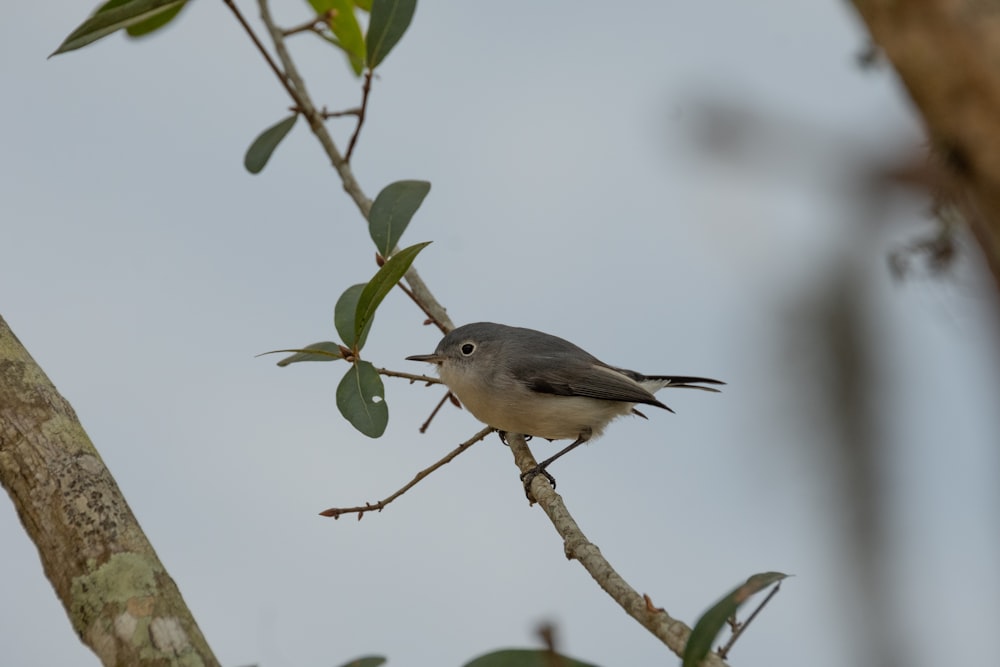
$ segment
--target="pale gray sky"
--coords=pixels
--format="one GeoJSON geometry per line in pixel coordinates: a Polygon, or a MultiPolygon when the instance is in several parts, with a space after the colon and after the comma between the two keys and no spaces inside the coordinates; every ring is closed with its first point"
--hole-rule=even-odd
{"type": "MultiPolygon", "coordinates": [[[[796,574],[734,650],[737,665],[869,665],[862,640],[867,622],[838,483],[836,431],[811,396],[825,385],[823,325],[810,316],[828,279],[847,262],[878,370],[872,402],[889,506],[887,585],[893,641],[907,665],[961,664],[981,657],[982,639],[998,625],[998,405],[997,304],[972,244],[951,276],[894,284],[886,268],[886,254],[932,228],[921,200],[896,197],[876,223],[856,200],[857,165],[921,146],[918,125],[889,70],[860,71],[854,62],[866,36],[844,3],[632,3],[621,13],[605,4],[423,2],[403,40],[381,68],[354,163],[369,196],[394,179],[427,178],[434,187],[402,241],[432,240],[417,266],[457,323],[486,319],[537,328],[572,339],[607,362],[647,372],[706,375],[728,381],[724,394],[664,393],[676,413],[615,423],[604,437],[553,466],[564,499],[589,537],[635,587],[690,624],[721,594],[756,571],[775,570],[796,574]],[[690,137],[706,97],[754,110],[775,123],[777,156],[760,151],[741,167],[697,154],[690,137]]],[[[342,290],[375,270],[366,229],[301,122],[258,177],[242,170],[243,152],[257,133],[286,114],[288,101],[222,3],[192,3],[175,27],[139,44],[114,36],[76,53],[45,59],[90,8],[58,0],[12,5],[0,30],[0,70],[6,93],[0,184],[3,260],[0,264],[0,311],[79,415],[221,660],[226,665],[336,665],[362,653],[382,653],[395,665],[458,665],[495,647],[537,644],[532,629],[542,619],[557,622],[564,651],[600,665],[672,664],[663,647],[617,608],[564,553],[544,514],[526,504],[509,451],[490,437],[378,515],[332,522],[317,511],[380,499],[480,427],[470,415],[447,409],[424,436],[416,431],[441,393],[387,379],[391,422],[384,438],[370,441],[340,419],[333,397],[343,367],[328,363],[279,369],[258,352],[333,338],[332,307],[342,290]]],[[[97,665],[76,638],[9,503],[0,503],[5,589],[0,598],[0,638],[7,666],[97,665]]],[[[439,336],[398,292],[382,306],[366,351],[377,364],[413,372],[426,370],[403,357],[433,350],[439,336]]],[[[317,101],[334,109],[356,105],[359,87],[338,55],[306,35],[294,43],[317,101]]],[[[307,3],[284,3],[274,10],[289,25],[306,19],[307,3]]],[[[351,123],[330,121],[343,145],[351,123]]]]}

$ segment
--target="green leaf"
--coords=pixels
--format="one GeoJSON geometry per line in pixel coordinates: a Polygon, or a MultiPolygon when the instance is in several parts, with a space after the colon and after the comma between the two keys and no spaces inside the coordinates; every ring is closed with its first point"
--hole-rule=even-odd
{"type": "Polygon", "coordinates": [[[398,252],[389,258],[364,288],[358,300],[354,324],[355,338],[360,341],[365,339],[377,308],[385,297],[402,278],[420,251],[431,242],[424,242],[406,248],[398,252]]]}
{"type": "Polygon", "coordinates": [[[430,190],[431,185],[428,181],[412,180],[405,180],[392,183],[381,190],[372,205],[369,215],[369,225],[370,235],[382,257],[389,257],[413,216],[430,190]]]}
{"type": "Polygon", "coordinates": [[[364,657],[357,658],[347,663],[345,663],[340,667],[379,667],[387,661],[385,657],[379,656],[366,656],[364,657]]]}
{"type": "Polygon", "coordinates": [[[371,13],[372,4],[372,0],[356,0],[354,4],[360,9],[367,12],[371,13]]]}
{"type": "Polygon", "coordinates": [[[244,161],[245,168],[252,174],[259,173],[264,167],[279,144],[290,131],[297,121],[298,114],[294,114],[263,131],[253,142],[247,150],[244,161]]]}
{"type": "Polygon", "coordinates": [[[329,341],[314,343],[303,348],[275,350],[262,353],[256,356],[261,356],[279,353],[295,353],[290,356],[277,362],[278,367],[283,367],[294,363],[308,361],[331,361],[343,358],[339,344],[329,341]]]}
{"type": "Polygon", "coordinates": [[[359,76],[363,71],[365,62],[365,40],[354,12],[355,3],[350,0],[309,0],[310,4],[319,16],[330,13],[328,24],[334,36],[323,35],[326,39],[344,51],[355,75],[359,76]]]}
{"type": "Polygon", "coordinates": [[[384,59],[404,34],[410,23],[415,12],[416,0],[373,0],[371,8],[371,15],[366,39],[367,47],[367,64],[370,69],[375,69],[384,59]]]}
{"type": "Polygon", "coordinates": [[[355,428],[368,437],[375,438],[379,437],[384,433],[388,420],[388,407],[384,400],[384,387],[376,369],[370,362],[360,360],[355,362],[339,383],[336,394],[337,406],[341,413],[355,428]]]}
{"type": "Polygon", "coordinates": [[[170,7],[152,16],[144,21],[132,25],[126,28],[127,35],[132,38],[137,38],[145,36],[158,30],[170,23],[180,12],[186,5],[186,1],[174,6],[170,7]]]}
{"type": "Polygon", "coordinates": [[[365,342],[363,338],[356,346],[357,338],[355,325],[358,301],[366,285],[363,283],[354,285],[345,290],[335,305],[334,320],[336,330],[347,347],[358,350],[362,348],[365,342]]]}
{"type": "Polygon", "coordinates": [[[696,667],[710,651],[717,636],[729,618],[735,615],[738,608],[751,596],[775,583],[785,579],[788,575],[777,572],[767,572],[753,575],[745,583],[733,590],[725,596],[699,618],[690,635],[684,650],[683,667],[696,667]]]}
{"type": "Polygon", "coordinates": [[[512,649],[505,649],[496,651],[480,656],[465,664],[464,667],[550,667],[554,666],[563,667],[596,667],[590,663],[586,663],[546,650],[512,649]]]}
{"type": "Polygon", "coordinates": [[[176,6],[181,6],[188,0],[112,0],[101,7],[70,34],[50,56],[68,52],[85,46],[120,29],[127,28],[159,16],[167,10],[176,6]]]}

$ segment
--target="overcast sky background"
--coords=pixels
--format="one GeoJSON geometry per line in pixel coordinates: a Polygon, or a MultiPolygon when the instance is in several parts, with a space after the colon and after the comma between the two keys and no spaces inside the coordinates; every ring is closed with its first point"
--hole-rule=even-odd
{"type": "MultiPolygon", "coordinates": [[[[886,256],[934,229],[921,197],[890,197],[877,215],[857,196],[868,165],[887,165],[923,144],[918,124],[889,68],[860,70],[855,59],[868,40],[846,3],[759,2],[632,2],[618,11],[606,4],[422,2],[409,32],[380,69],[353,168],[369,197],[393,180],[421,177],[434,185],[402,243],[433,240],[416,265],[457,323],[488,320],[537,328],[572,339],[607,362],[647,372],[704,375],[729,382],[722,395],[667,390],[660,396],[677,411],[613,424],[604,437],[552,466],[565,501],[586,533],[633,586],[689,624],[722,594],[754,572],[774,570],[795,574],[734,650],[735,665],[869,665],[873,619],[882,618],[900,665],[979,663],[1000,620],[998,452],[1000,377],[996,299],[974,244],[965,239],[957,265],[944,276],[892,281],[886,256]],[[814,315],[839,274],[861,312],[874,371],[870,394],[887,516],[882,577],[890,607],[871,610],[852,554],[839,467],[836,406],[822,400],[830,372],[823,319],[814,315]],[[693,141],[705,101],[749,112],[768,131],[742,162],[704,154],[693,141]]],[[[664,647],[623,613],[564,552],[543,512],[527,505],[509,452],[491,436],[377,515],[331,521],[317,511],[383,498],[481,427],[466,413],[445,409],[425,436],[416,431],[442,393],[386,378],[391,420],[385,437],[371,441],[341,420],[333,398],[344,365],[318,364],[279,369],[259,352],[334,338],[332,308],[342,290],[375,272],[367,229],[301,122],[260,176],[242,168],[243,151],[260,131],[287,114],[288,100],[221,2],[193,2],[170,30],[137,44],[115,35],[79,52],[45,60],[90,8],[75,1],[12,4],[0,29],[5,118],[0,166],[0,312],[76,410],[223,665],[336,665],[361,654],[384,653],[393,665],[457,665],[499,646],[539,646],[533,630],[540,621],[556,622],[563,651],[601,666],[673,664],[664,647]]],[[[0,636],[5,666],[94,665],[98,661],[77,639],[10,504],[0,503],[1,564],[0,636]]],[[[402,358],[434,350],[439,335],[398,291],[380,309],[366,351],[375,364],[416,373],[428,370],[402,358]]],[[[293,40],[316,102],[334,109],[356,105],[360,87],[339,55],[309,35],[293,40]]],[[[274,7],[285,26],[305,20],[309,5],[292,2],[274,7]]],[[[351,121],[330,122],[344,146],[351,121]]],[[[536,455],[556,451],[536,439],[536,455]]]]}

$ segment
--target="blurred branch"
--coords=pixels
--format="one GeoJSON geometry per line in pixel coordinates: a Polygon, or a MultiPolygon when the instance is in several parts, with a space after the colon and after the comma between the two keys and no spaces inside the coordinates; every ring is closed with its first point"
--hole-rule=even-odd
{"type": "Polygon", "coordinates": [[[995,8],[992,3],[945,0],[926,0],[919,2],[886,2],[882,0],[854,0],[853,4],[867,25],[874,41],[894,66],[923,118],[933,153],[940,158],[949,180],[942,196],[959,208],[982,249],[996,284],[1000,289],[1000,70],[995,66],[1000,60],[1000,23],[994,20],[995,8]]]}
{"type": "Polygon", "coordinates": [[[78,636],[107,665],[218,664],[174,582],[155,553],[111,475],[70,407],[0,316],[0,482],[7,491],[26,531],[37,547],[42,565],[78,636]]]}
{"type": "MultiPolygon", "coordinates": [[[[650,603],[649,598],[638,593],[619,575],[601,553],[599,548],[589,541],[566,508],[561,497],[542,474],[533,478],[530,487],[531,494],[549,518],[564,542],[564,550],[567,558],[577,560],[606,592],[632,617],[659,639],[679,657],[683,657],[683,651],[691,631],[687,625],[650,603]]],[[[507,441],[514,456],[515,463],[522,473],[532,470],[537,464],[522,434],[507,433],[507,441]]],[[[701,664],[705,667],[720,667],[726,664],[722,659],[710,653],[701,664]]]]}

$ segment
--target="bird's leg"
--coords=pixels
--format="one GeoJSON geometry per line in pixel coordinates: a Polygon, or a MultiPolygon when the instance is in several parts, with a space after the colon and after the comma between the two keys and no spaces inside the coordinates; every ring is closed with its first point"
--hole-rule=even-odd
{"type": "Polygon", "coordinates": [[[576,440],[566,447],[522,474],[520,477],[524,484],[526,493],[530,500],[532,497],[530,491],[530,485],[535,476],[543,474],[555,490],[556,484],[555,478],[545,469],[553,462],[578,446],[586,442],[591,438],[592,430],[588,428],[581,432],[576,440]]]}

